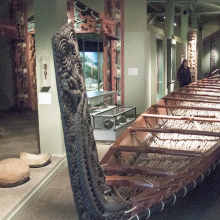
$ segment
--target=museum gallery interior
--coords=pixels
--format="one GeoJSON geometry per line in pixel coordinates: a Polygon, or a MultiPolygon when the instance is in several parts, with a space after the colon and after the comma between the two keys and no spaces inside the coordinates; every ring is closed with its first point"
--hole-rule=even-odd
{"type": "Polygon", "coordinates": [[[48,220],[91,219],[110,220],[114,219],[129,220],[147,219],[158,220],[218,220],[220,215],[220,121],[220,0],[61,0],[0,0],[0,187],[0,219],[5,220],[48,220]]]}

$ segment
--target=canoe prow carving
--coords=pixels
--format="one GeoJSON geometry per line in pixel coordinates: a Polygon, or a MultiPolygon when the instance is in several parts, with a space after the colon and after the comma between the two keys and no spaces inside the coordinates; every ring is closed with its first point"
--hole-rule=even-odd
{"type": "Polygon", "coordinates": [[[114,194],[110,187],[107,187],[104,173],[99,163],[96,145],[94,138],[91,124],[85,85],[84,80],[76,36],[73,28],[73,24],[69,23],[60,29],[59,32],[54,35],[52,40],[54,52],[54,57],[58,94],[61,111],[64,135],[70,178],[76,206],[79,219],[89,220],[90,219],[128,219],[126,211],[130,207],[128,203],[114,194]]]}

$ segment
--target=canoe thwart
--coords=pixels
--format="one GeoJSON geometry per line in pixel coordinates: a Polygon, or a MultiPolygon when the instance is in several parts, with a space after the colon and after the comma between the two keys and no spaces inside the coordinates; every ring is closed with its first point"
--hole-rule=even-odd
{"type": "Polygon", "coordinates": [[[178,150],[164,148],[150,147],[144,147],[128,146],[124,146],[121,145],[117,146],[113,146],[109,149],[111,149],[115,151],[135,152],[136,153],[155,153],[167,155],[183,156],[190,157],[198,157],[203,156],[203,153],[199,152],[192,151],[178,150]]]}
{"type": "Polygon", "coordinates": [[[106,181],[107,185],[112,186],[128,186],[132,188],[142,188],[142,189],[146,188],[150,188],[159,187],[159,183],[155,181],[138,180],[131,177],[125,176],[117,176],[113,175],[115,176],[106,176],[106,181]]]}
{"type": "Polygon", "coordinates": [[[162,176],[171,176],[176,175],[176,172],[167,170],[166,169],[158,168],[149,167],[141,166],[129,165],[125,165],[109,164],[111,165],[106,164],[102,166],[102,168],[104,171],[105,172],[122,173],[133,173],[137,174],[138,173],[144,175],[162,176]]]}
{"type": "Polygon", "coordinates": [[[198,117],[178,116],[165,115],[151,114],[140,114],[145,118],[157,118],[164,119],[179,120],[197,121],[212,122],[220,122],[220,119],[210,118],[198,117]]]}
{"type": "Polygon", "coordinates": [[[203,131],[195,130],[178,129],[172,129],[156,128],[137,127],[128,127],[127,129],[132,132],[146,132],[163,133],[175,133],[187,135],[194,135],[209,136],[220,137],[220,133],[218,132],[203,131]]]}

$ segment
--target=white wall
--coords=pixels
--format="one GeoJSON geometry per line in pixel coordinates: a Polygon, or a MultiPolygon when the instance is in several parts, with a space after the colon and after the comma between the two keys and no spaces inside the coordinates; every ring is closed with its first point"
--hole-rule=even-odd
{"type": "Polygon", "coordinates": [[[125,10],[124,8],[125,15],[124,19],[125,21],[124,46],[125,74],[125,106],[136,106],[137,114],[141,114],[151,103],[150,84],[151,84],[150,71],[150,58],[148,55],[150,50],[150,35],[147,31],[147,0],[141,0],[137,1],[135,0],[125,0],[125,10]],[[128,68],[138,68],[138,75],[128,75],[128,68]]]}
{"type": "MultiPolygon", "coordinates": [[[[67,23],[67,2],[63,0],[62,2],[58,0],[34,0],[35,27],[35,35],[36,57],[37,88],[37,92],[39,93],[42,85],[39,83],[41,82],[40,77],[42,67],[39,59],[40,55],[45,56],[49,56],[49,61],[48,78],[50,74],[51,83],[51,87],[49,91],[51,94],[51,105],[38,105],[39,126],[40,138],[40,143],[41,153],[51,153],[55,155],[61,155],[65,153],[60,110],[58,99],[54,66],[54,62],[53,55],[51,38],[61,27],[67,23]]],[[[39,101],[39,94],[38,99],[39,101]]]]}

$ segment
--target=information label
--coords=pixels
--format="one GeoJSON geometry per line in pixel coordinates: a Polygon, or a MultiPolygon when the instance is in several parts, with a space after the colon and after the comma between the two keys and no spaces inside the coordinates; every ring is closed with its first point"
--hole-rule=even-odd
{"type": "Polygon", "coordinates": [[[128,68],[128,75],[138,75],[138,68],[128,68]]]}
{"type": "Polygon", "coordinates": [[[39,98],[38,96],[39,100],[39,104],[47,105],[51,105],[51,93],[39,93],[39,98]]]}

